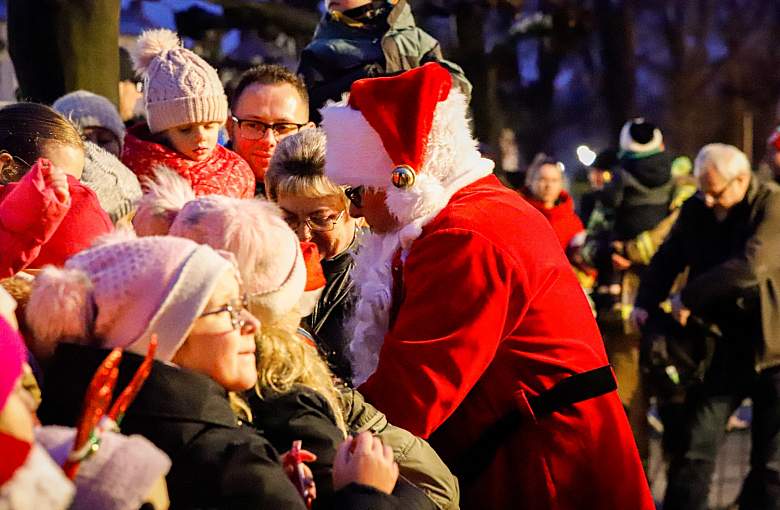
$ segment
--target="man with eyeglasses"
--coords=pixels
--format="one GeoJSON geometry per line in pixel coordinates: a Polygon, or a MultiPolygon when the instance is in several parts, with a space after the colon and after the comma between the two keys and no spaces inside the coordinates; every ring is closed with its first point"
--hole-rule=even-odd
{"type": "Polygon", "coordinates": [[[671,453],[666,494],[663,509],[707,509],[709,487],[719,446],[722,442],[727,419],[747,395],[753,398],[751,471],[744,483],[739,500],[739,508],[780,509],[780,307],[777,290],[780,285],[780,187],[773,183],[762,183],[753,175],[746,155],[731,145],[711,144],[702,148],[696,159],[694,172],[699,190],[696,196],[685,202],[670,234],[653,258],[642,278],[632,317],[641,325],[668,295],[677,276],[688,268],[688,279],[680,294],[671,297],[673,316],[684,326],[692,315],[714,325],[722,332],[702,383],[688,389],[684,406],[683,436],[671,453]]]}
{"type": "Polygon", "coordinates": [[[305,86],[300,78],[282,66],[278,65],[261,65],[251,68],[242,74],[231,97],[230,107],[231,113],[227,121],[227,130],[231,139],[232,149],[248,162],[256,177],[256,195],[265,195],[264,178],[272,156],[280,140],[302,129],[314,127],[313,123],[309,121],[308,96],[305,86]]]}

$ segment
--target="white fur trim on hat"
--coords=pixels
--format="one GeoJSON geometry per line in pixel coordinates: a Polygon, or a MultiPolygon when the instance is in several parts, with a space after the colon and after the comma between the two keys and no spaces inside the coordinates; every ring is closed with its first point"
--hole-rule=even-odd
{"type": "Polygon", "coordinates": [[[390,184],[391,173],[394,166],[387,153],[379,136],[359,111],[353,109],[345,104],[334,103],[321,110],[323,118],[321,125],[327,136],[325,165],[324,172],[330,180],[340,185],[365,186],[383,189],[390,184]]]}
{"type": "Polygon", "coordinates": [[[447,99],[438,103],[435,109],[422,167],[418,171],[414,187],[400,190],[391,184],[391,175],[394,165],[387,153],[379,136],[360,112],[344,104],[330,104],[321,110],[323,118],[322,125],[327,137],[327,154],[324,174],[339,184],[368,186],[387,190],[387,207],[401,222],[400,240],[404,249],[408,249],[412,241],[418,237],[424,225],[433,219],[446,205],[455,192],[492,172],[493,162],[481,157],[468,124],[466,98],[457,89],[452,89],[447,99]]]}
{"type": "Polygon", "coordinates": [[[656,126],[653,130],[653,137],[647,142],[643,144],[636,141],[631,135],[630,131],[632,126],[636,123],[643,123],[646,121],[642,118],[638,118],[631,121],[626,122],[622,128],[620,134],[620,147],[623,151],[635,153],[645,153],[653,151],[657,151],[661,149],[663,141],[663,137],[661,131],[656,126]]]}

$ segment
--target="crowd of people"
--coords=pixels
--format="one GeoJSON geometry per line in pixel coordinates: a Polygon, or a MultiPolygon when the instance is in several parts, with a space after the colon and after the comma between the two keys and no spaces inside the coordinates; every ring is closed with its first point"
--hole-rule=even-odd
{"type": "MultiPolygon", "coordinates": [[[[745,154],[729,144],[707,144],[692,162],[670,157],[660,129],[644,119],[628,120],[614,149],[603,150],[589,170],[590,191],[577,200],[568,192],[563,164],[543,153],[533,160],[518,191],[502,185],[471,133],[468,115],[469,84],[459,67],[443,59],[436,41],[416,27],[406,1],[332,0],[297,74],[279,65],[260,65],[243,72],[227,96],[217,71],[164,28],[145,31],[126,55],[119,107],[90,91],[71,91],[49,106],[19,101],[0,110],[0,509],[279,508],[352,509],[654,509],[646,474],[648,401],[655,395],[664,422],[669,471],[664,509],[706,509],[709,485],[727,419],[746,396],[753,400],[751,469],[737,503],[741,509],[780,509],[780,343],[778,319],[780,187],[755,175],[745,154]]],[[[769,138],[769,173],[779,166],[780,134],[769,138]]]]}

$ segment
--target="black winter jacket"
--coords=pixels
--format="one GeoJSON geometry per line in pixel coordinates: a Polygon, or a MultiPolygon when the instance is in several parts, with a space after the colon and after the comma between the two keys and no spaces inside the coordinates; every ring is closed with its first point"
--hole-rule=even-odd
{"type": "MultiPolygon", "coordinates": [[[[143,435],[168,454],[173,462],[167,480],[172,509],[305,509],[303,501],[283,471],[276,452],[267,439],[253,427],[237,419],[232,410],[225,390],[207,376],[161,362],[155,362],[149,377],[121,423],[122,433],[143,435]]],[[[76,425],[86,389],[95,371],[109,350],[61,343],[46,374],[47,382],[39,415],[43,424],[76,425]]],[[[351,485],[339,492],[332,508],[363,508],[361,501],[370,500],[374,509],[394,508],[391,500],[371,489],[351,485]]],[[[125,352],[121,363],[115,396],[126,386],[143,359],[137,355],[125,352]]]]}
{"type": "MultiPolygon", "coordinates": [[[[331,407],[319,393],[303,386],[297,386],[289,393],[269,395],[261,399],[254,391],[247,394],[255,425],[271,442],[280,452],[289,450],[293,440],[301,440],[303,448],[317,455],[317,460],[308,464],[312,469],[317,489],[317,498],[314,505],[315,510],[326,508],[338,508],[332,505],[333,494],[332,471],[336,448],[343,440],[342,433],[336,424],[336,420],[331,407]]],[[[436,510],[433,502],[418,488],[400,477],[393,492],[393,496],[400,508],[411,510],[436,510]]]]}
{"type": "Polygon", "coordinates": [[[620,160],[621,167],[615,174],[615,179],[603,195],[606,205],[614,210],[615,218],[614,233],[616,239],[623,241],[633,239],[641,233],[651,229],[669,215],[675,189],[675,184],[671,174],[671,158],[665,151],[651,156],[637,159],[624,158],[620,160]]]}
{"type": "Polygon", "coordinates": [[[354,265],[353,252],[357,245],[357,234],[350,246],[343,252],[328,260],[322,260],[322,268],[326,281],[326,285],[312,313],[304,319],[307,329],[314,335],[318,348],[334,374],[350,385],[352,380],[352,369],[348,354],[349,340],[344,329],[345,319],[351,314],[352,298],[351,294],[355,284],[351,277],[351,271],[354,265]]]}
{"type": "Polygon", "coordinates": [[[637,306],[651,310],[667,297],[677,275],[689,268],[688,280],[681,293],[682,302],[695,314],[717,324],[745,340],[752,336],[759,345],[753,345],[757,352],[756,366],[760,369],[780,365],[780,301],[777,296],[780,285],[780,187],[773,183],[761,183],[753,176],[744,199],[731,208],[723,221],[717,221],[713,212],[700,198],[694,197],[686,201],[671,232],[654,257],[643,276],[636,301],[637,306]]]}

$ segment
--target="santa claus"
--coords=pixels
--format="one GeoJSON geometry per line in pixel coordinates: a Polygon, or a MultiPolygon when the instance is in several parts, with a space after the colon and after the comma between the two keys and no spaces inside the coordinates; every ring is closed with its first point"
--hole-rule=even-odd
{"type": "Polygon", "coordinates": [[[462,508],[499,509],[654,509],[654,504],[591,310],[546,218],[492,176],[493,163],[481,157],[468,127],[466,99],[451,85],[450,73],[434,63],[395,76],[355,81],[348,102],[325,107],[321,112],[328,141],[325,173],[335,182],[352,187],[351,214],[365,217],[373,229],[359,255],[353,275],[358,293],[355,314],[348,326],[354,338],[351,346],[357,383],[367,399],[386,414],[390,421],[430,440],[461,480],[462,508]]]}

